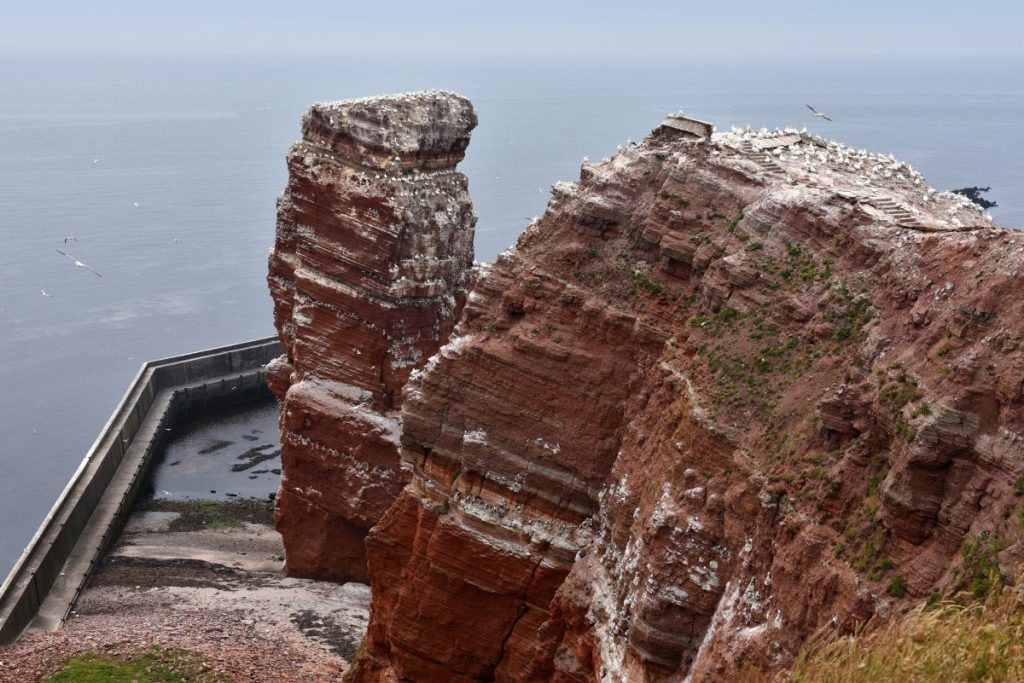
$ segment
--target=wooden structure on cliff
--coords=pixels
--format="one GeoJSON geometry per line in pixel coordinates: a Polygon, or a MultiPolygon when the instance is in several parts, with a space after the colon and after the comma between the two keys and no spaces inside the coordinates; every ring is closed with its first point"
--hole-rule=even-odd
{"type": "Polygon", "coordinates": [[[666,117],[658,127],[655,132],[662,132],[667,131],[683,133],[701,138],[711,138],[714,131],[714,124],[685,116],[681,114],[674,114],[666,117]]]}

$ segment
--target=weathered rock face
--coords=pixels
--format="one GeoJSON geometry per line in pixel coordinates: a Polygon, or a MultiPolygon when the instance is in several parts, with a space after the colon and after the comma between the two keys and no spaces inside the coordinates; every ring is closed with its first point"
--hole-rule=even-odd
{"type": "Polygon", "coordinates": [[[268,383],[283,404],[281,424],[283,480],[277,503],[277,526],[285,541],[287,570],[294,575],[342,580],[366,580],[364,538],[409,479],[398,463],[400,391],[412,371],[433,355],[448,336],[467,293],[475,221],[465,176],[454,169],[462,158],[477,119],[469,101],[449,93],[429,92],[314,105],[302,120],[303,137],[288,153],[289,182],[279,201],[276,244],[270,256],[268,281],[275,307],[275,325],[288,353],[270,367],[268,383]]]}
{"type": "Polygon", "coordinates": [[[809,634],[828,623],[845,630],[939,591],[973,587],[993,561],[1009,572],[1024,556],[1015,485],[1024,468],[1024,235],[994,225],[964,199],[932,191],[909,166],[794,132],[720,134],[702,140],[668,124],[610,161],[583,167],[579,183],[557,185],[546,213],[477,280],[453,337],[405,387],[401,450],[412,480],[366,540],[373,602],[369,633],[353,678],[357,681],[730,681],[741,667],[783,669],[809,634]]]}

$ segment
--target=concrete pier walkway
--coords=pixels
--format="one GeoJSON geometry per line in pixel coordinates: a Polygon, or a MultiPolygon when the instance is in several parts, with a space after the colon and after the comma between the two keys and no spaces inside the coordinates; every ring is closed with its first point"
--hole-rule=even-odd
{"type": "Polygon", "coordinates": [[[55,629],[63,623],[99,560],[117,538],[130,513],[136,497],[149,472],[155,454],[169,432],[183,418],[197,411],[237,404],[270,396],[264,382],[264,366],[282,352],[277,338],[267,338],[145,363],[14,568],[0,587],[0,644],[14,642],[26,628],[55,629]]]}

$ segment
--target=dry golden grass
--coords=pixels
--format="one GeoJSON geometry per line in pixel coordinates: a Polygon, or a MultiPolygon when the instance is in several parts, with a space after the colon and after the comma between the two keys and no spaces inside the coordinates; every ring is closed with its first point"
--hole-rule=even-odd
{"type": "Polygon", "coordinates": [[[1024,597],[1019,590],[1008,588],[994,591],[985,601],[965,604],[941,603],[928,609],[917,609],[879,629],[864,635],[837,639],[812,639],[803,649],[794,666],[789,679],[795,683],[984,682],[1024,681],[1024,597]]]}

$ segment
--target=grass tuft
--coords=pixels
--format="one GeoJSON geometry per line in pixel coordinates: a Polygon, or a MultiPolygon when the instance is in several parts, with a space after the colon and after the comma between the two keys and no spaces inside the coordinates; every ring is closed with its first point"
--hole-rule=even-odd
{"type": "Polygon", "coordinates": [[[634,272],[634,280],[637,285],[649,292],[656,295],[661,293],[663,289],[662,285],[650,279],[649,276],[641,271],[638,270],[634,272]]]}
{"type": "Polygon", "coordinates": [[[168,531],[193,531],[205,529],[218,529],[242,527],[246,523],[252,523],[272,526],[274,503],[268,499],[239,498],[225,501],[203,500],[163,500],[147,499],[140,502],[139,509],[156,511],[177,512],[180,516],[169,525],[168,531]]]}
{"type": "Polygon", "coordinates": [[[1024,605],[1019,591],[1004,589],[993,591],[985,602],[964,605],[940,602],[928,608],[923,606],[869,634],[833,639],[813,639],[805,645],[794,666],[790,679],[795,683],[868,683],[953,681],[962,682],[1004,682],[1024,680],[1024,605]]]}
{"type": "Polygon", "coordinates": [[[82,654],[66,661],[58,672],[44,679],[42,683],[112,683],[116,682],[153,683],[226,683],[230,680],[222,674],[216,673],[206,661],[194,654],[183,650],[167,649],[155,645],[142,654],[119,653],[115,650],[104,654],[91,652],[82,654]]]}

